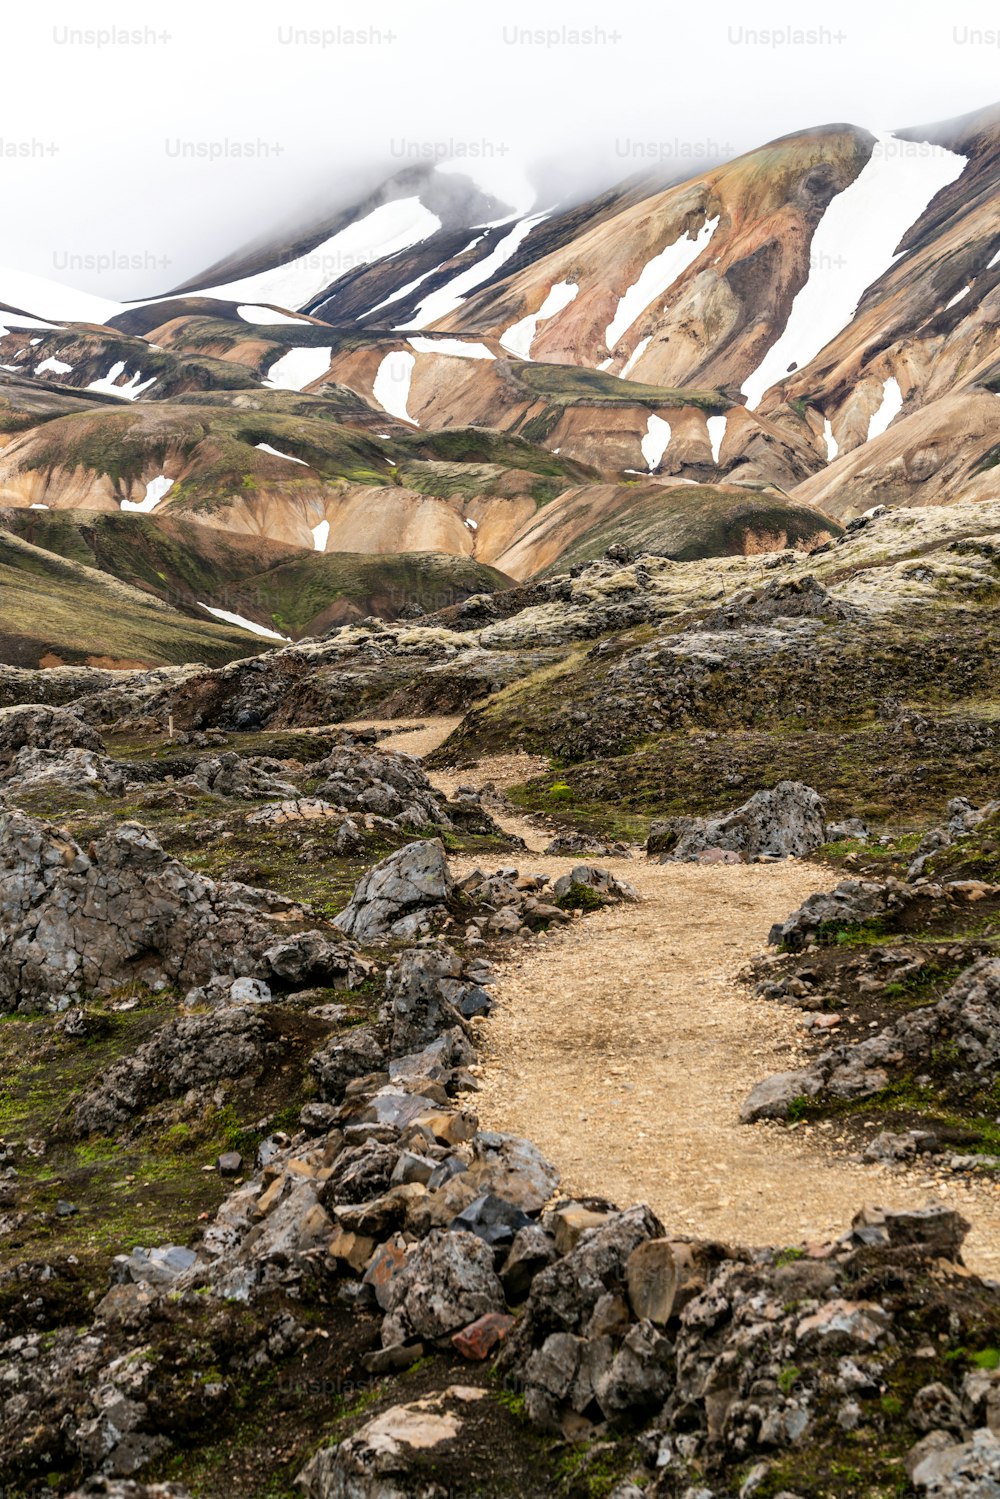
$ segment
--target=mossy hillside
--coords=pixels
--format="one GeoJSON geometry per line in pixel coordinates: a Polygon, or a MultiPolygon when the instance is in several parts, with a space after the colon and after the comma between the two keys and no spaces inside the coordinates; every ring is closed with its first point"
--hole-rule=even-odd
{"type": "Polygon", "coordinates": [[[190,618],[165,604],[98,571],[28,545],[0,530],[0,652],[9,663],[29,667],[56,663],[158,665],[201,661],[212,667],[257,653],[265,644],[240,629],[190,618]]]}
{"type": "Polygon", "coordinates": [[[508,366],[510,377],[532,395],[560,408],[578,405],[616,407],[644,406],[650,409],[693,406],[710,414],[723,414],[734,404],[731,398],[719,389],[698,390],[660,387],[630,380],[626,381],[607,373],[567,364],[519,363],[508,366]]]}
{"type": "Polygon", "coordinates": [[[714,556],[740,556],[763,547],[804,547],[841,532],[838,525],[810,507],[796,505],[776,495],[755,495],[729,488],[709,485],[686,485],[673,488],[651,484],[629,509],[595,525],[574,540],[542,576],[559,574],[576,565],[601,558],[611,545],[625,545],[637,554],[648,553],[678,561],[691,561],[714,556]]]}

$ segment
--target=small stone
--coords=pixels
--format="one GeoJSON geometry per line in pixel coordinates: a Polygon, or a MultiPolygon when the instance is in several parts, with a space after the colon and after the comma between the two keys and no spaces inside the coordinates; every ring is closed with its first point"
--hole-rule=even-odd
{"type": "Polygon", "coordinates": [[[229,1177],[238,1176],[243,1164],[243,1156],[238,1151],[229,1151],[222,1154],[218,1157],[216,1165],[220,1175],[229,1177]]]}
{"type": "Polygon", "coordinates": [[[488,1313],[452,1336],[451,1344],[462,1357],[475,1361],[483,1361],[506,1335],[514,1322],[514,1318],[508,1314],[496,1313],[488,1313]]]}

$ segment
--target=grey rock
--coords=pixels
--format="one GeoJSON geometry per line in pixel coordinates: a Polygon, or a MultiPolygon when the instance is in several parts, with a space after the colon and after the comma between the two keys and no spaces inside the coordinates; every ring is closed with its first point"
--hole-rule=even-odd
{"type": "Polygon", "coordinates": [[[382,1328],[382,1343],[387,1347],[416,1338],[431,1341],[444,1339],[490,1312],[503,1312],[505,1304],[502,1286],[495,1273],[493,1250],[478,1237],[470,1233],[434,1230],[409,1256],[404,1266],[390,1281],[389,1309],[382,1328]]]}
{"type": "Polygon", "coordinates": [[[650,853],[658,853],[663,860],[690,860],[709,850],[730,851],[747,860],[768,856],[777,858],[806,856],[824,843],[826,834],[824,804],[816,791],[800,782],[781,781],[773,789],[759,791],[734,812],[707,819],[684,817],[653,826],[647,847],[650,853]]]}
{"type": "Polygon", "coordinates": [[[348,905],[334,921],[341,930],[363,942],[394,936],[414,936],[425,926],[428,913],[442,906],[452,893],[454,885],[440,840],[427,840],[410,844],[388,856],[365,875],[356,888],[348,905]]]}

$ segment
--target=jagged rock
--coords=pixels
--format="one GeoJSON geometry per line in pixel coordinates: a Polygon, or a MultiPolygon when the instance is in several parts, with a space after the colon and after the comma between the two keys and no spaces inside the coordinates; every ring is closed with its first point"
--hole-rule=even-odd
{"type": "Polygon", "coordinates": [[[131,1480],[117,1479],[100,1476],[89,1479],[85,1485],[69,1494],[66,1499],[193,1499],[187,1488],[175,1483],[161,1483],[147,1484],[131,1480]]]}
{"type": "Polygon", "coordinates": [[[69,708],[44,706],[39,704],[27,704],[0,708],[0,769],[5,770],[22,749],[53,751],[59,753],[72,749],[88,750],[102,755],[105,747],[99,733],[69,708]]]}
{"type": "Polygon", "coordinates": [[[167,1245],[147,1250],[137,1246],[128,1253],[115,1256],[112,1263],[111,1276],[113,1285],[129,1282],[137,1284],[168,1285],[179,1275],[193,1266],[197,1257],[194,1251],[181,1246],[167,1245]]]}
{"type": "Polygon", "coordinates": [[[964,1433],[965,1425],[961,1403],[954,1393],[946,1386],[937,1381],[920,1389],[914,1397],[909,1414],[910,1421],[917,1430],[924,1433],[946,1430],[960,1436],[964,1433]]]}
{"type": "Polygon", "coordinates": [[[375,971],[375,965],[360,954],[353,942],[345,939],[336,939],[314,930],[295,934],[265,949],[262,960],[270,974],[289,986],[319,985],[350,990],[359,986],[375,971]]]}
{"type": "Polygon", "coordinates": [[[596,1381],[595,1393],[602,1410],[608,1416],[628,1411],[643,1412],[662,1404],[673,1381],[673,1344],[648,1321],[640,1321],[629,1329],[609,1368],[596,1381]]]}
{"type": "Polygon", "coordinates": [[[160,1097],[180,1095],[191,1088],[257,1072],[262,1066],[271,1035],[266,1022],[256,1013],[241,1007],[171,1020],[133,1054],[114,1064],[94,1090],[81,1096],[74,1108],[74,1125],[78,1134],[112,1135],[135,1114],[147,1108],[160,1097]]]}
{"type": "Polygon", "coordinates": [[[295,787],[288,781],[279,779],[273,772],[282,768],[279,762],[263,757],[244,757],[232,751],[221,756],[202,759],[198,763],[190,780],[206,794],[227,798],[251,800],[295,797],[295,787]]]}
{"type": "Polygon", "coordinates": [[[805,857],[825,841],[826,832],[824,804],[816,791],[800,782],[780,781],[772,790],[759,791],[734,812],[707,819],[683,817],[652,825],[647,843],[648,853],[660,855],[661,862],[696,859],[717,850],[733,852],[746,860],[761,858],[805,857]]]}
{"type": "Polygon", "coordinates": [[[352,1027],[343,1035],[334,1037],[310,1058],[310,1069],[317,1080],[321,1101],[336,1103],[341,1100],[347,1087],[354,1079],[378,1072],[386,1065],[386,1054],[371,1027],[352,1027]]]}
{"type": "Polygon", "coordinates": [[[971,1226],[957,1211],[937,1203],[922,1208],[889,1210],[876,1207],[865,1207],[853,1220],[849,1237],[858,1243],[886,1245],[893,1248],[916,1246],[926,1255],[959,1263],[961,1248],[971,1226]]]}
{"type": "Polygon", "coordinates": [[[990,1087],[1000,1070],[1000,958],[985,957],[970,965],[939,1001],[904,1014],[892,1024],[860,1041],[846,1041],[820,1052],[809,1069],[770,1077],[757,1085],[740,1111],[742,1122],[769,1117],[786,1118],[789,1103],[797,1096],[813,1097],[826,1093],[835,1098],[859,1098],[873,1095],[887,1086],[892,1075],[920,1067],[945,1043],[953,1049],[958,1062],[950,1080],[941,1085],[960,1097],[971,1083],[990,1087]]]}
{"type": "Polygon", "coordinates": [[[558,835],[543,849],[546,855],[586,854],[592,857],[617,858],[632,858],[631,850],[626,843],[611,841],[606,842],[594,836],[582,832],[570,831],[558,835]]]}
{"type": "Polygon", "coordinates": [[[429,1342],[444,1339],[487,1313],[505,1311],[503,1288],[494,1271],[494,1252],[479,1238],[470,1233],[435,1230],[413,1251],[390,1285],[389,1309],[382,1328],[383,1347],[418,1338],[429,1342]]]}
{"type": "Polygon", "coordinates": [[[129,767],[119,764],[106,755],[93,750],[74,747],[58,751],[28,747],[20,749],[6,767],[4,790],[10,796],[59,792],[72,796],[121,795],[130,777],[129,767]]]}
{"type": "Polygon", "coordinates": [[[516,1235],[503,1266],[500,1277],[508,1301],[514,1303],[521,1301],[528,1294],[535,1276],[555,1260],[557,1253],[553,1238],[537,1223],[521,1229],[516,1235]]]}
{"type": "Polygon", "coordinates": [[[440,1393],[383,1411],[338,1445],[320,1449],[299,1474],[296,1481],[309,1499],[447,1499],[448,1490],[428,1475],[428,1466],[460,1442],[467,1407],[488,1397],[486,1389],[452,1385],[440,1393]],[[423,1472],[413,1470],[417,1459],[423,1472]]]}
{"type": "Polygon", "coordinates": [[[86,854],[65,832],[13,809],[0,812],[0,1006],[26,1009],[55,997],[117,986],[133,979],[154,987],[173,981],[188,987],[220,974],[251,975],[259,965],[259,953],[274,941],[274,931],[262,918],[295,908],[278,897],[237,884],[216,884],[169,857],[149,831],[127,822],[93,843],[86,854]]]}
{"type": "Polygon", "coordinates": [[[1000,1437],[988,1430],[978,1430],[967,1442],[953,1443],[945,1433],[936,1432],[929,1435],[909,1453],[906,1464],[913,1486],[930,1499],[995,1499],[1000,1493],[1000,1437]]]}
{"type": "Polygon", "coordinates": [[[447,901],[455,887],[440,839],[410,843],[375,865],[358,884],[348,905],[334,921],[341,930],[363,942],[388,937],[408,937],[416,935],[424,928],[428,914],[447,901]]]}
{"type": "Polygon", "coordinates": [[[855,817],[850,817],[835,823],[827,824],[825,831],[825,841],[829,843],[851,840],[867,842],[870,836],[869,829],[862,819],[855,817]]]}
{"type": "Polygon", "coordinates": [[[890,911],[901,908],[911,896],[899,882],[848,879],[837,885],[833,891],[817,893],[811,896],[794,912],[782,922],[776,923],[771,929],[768,940],[771,945],[779,945],[790,951],[800,951],[807,940],[829,925],[847,925],[868,921],[885,915],[890,911]]]}
{"type": "Polygon", "coordinates": [[[346,808],[354,808],[394,820],[400,827],[423,828],[434,826],[452,827],[452,821],[418,761],[407,754],[350,747],[337,749],[312,767],[313,775],[326,777],[318,788],[318,795],[346,808]]]}
{"type": "Polygon", "coordinates": [[[638,902],[641,898],[638,891],[629,883],[620,879],[608,870],[588,865],[578,865],[569,873],[560,877],[553,886],[553,897],[558,902],[570,896],[574,886],[583,887],[605,902],[638,902]]]}
{"type": "Polygon", "coordinates": [[[443,946],[406,950],[386,973],[385,986],[388,1020],[391,1027],[390,1054],[395,1057],[418,1052],[447,1029],[464,1027],[464,1020],[455,1005],[471,985],[462,982],[463,964],[452,948],[443,946]]]}

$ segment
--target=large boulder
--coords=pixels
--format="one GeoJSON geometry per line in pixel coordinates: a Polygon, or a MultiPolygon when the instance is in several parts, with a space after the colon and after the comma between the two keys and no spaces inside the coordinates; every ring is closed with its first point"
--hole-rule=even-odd
{"type": "Polygon", "coordinates": [[[320,784],[318,794],[340,806],[376,814],[395,821],[402,827],[423,828],[434,826],[451,827],[452,821],[418,761],[408,754],[344,746],[312,766],[313,775],[326,777],[320,784]]]}
{"type": "Polygon", "coordinates": [[[5,768],[23,748],[61,752],[73,748],[104,752],[104,744],[97,732],[79,716],[68,708],[52,707],[36,704],[0,708],[0,768],[5,768]]]}
{"type": "Polygon", "coordinates": [[[412,1251],[390,1283],[387,1299],[388,1308],[382,1331],[383,1347],[417,1340],[441,1341],[486,1314],[505,1310],[504,1290],[494,1270],[494,1252],[481,1238],[467,1231],[434,1230],[412,1251]]]}
{"type": "Polygon", "coordinates": [[[335,926],[362,942],[392,937],[413,937],[427,929],[429,913],[439,910],[452,894],[454,886],[441,841],[436,839],[411,843],[393,853],[372,868],[358,884],[347,906],[335,920],[335,926]]]}
{"type": "Polygon", "coordinates": [[[261,955],[279,935],[267,918],[295,913],[295,906],[281,897],[234,883],[215,883],[168,856],[148,829],[126,822],[98,839],[84,852],[65,831],[13,809],[0,811],[0,1008],[31,1009],[58,997],[88,991],[106,991],[132,980],[157,988],[172,982],[189,988],[218,976],[251,976],[262,968],[261,955]]]}
{"type": "Polygon", "coordinates": [[[678,860],[695,860],[717,851],[730,852],[747,861],[759,858],[804,857],[824,843],[826,822],[824,804],[816,791],[800,782],[786,780],[778,783],[773,789],[759,791],[734,812],[709,818],[680,817],[651,827],[647,848],[650,854],[658,854],[663,862],[678,860]]]}

